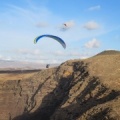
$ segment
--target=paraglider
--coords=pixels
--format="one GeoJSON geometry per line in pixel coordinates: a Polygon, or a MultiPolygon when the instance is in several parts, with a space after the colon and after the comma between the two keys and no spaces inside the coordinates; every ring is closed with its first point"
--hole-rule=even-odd
{"type": "Polygon", "coordinates": [[[66,23],[62,24],[67,27],[66,23]]]}
{"type": "Polygon", "coordinates": [[[48,64],[47,63],[46,68],[49,68],[50,64],[48,64]]]}
{"type": "Polygon", "coordinates": [[[46,34],[39,36],[34,39],[34,43],[36,44],[40,39],[44,37],[48,37],[53,39],[57,41],[62,45],[64,49],[66,48],[66,44],[65,43],[60,37],[52,35],[46,34]]]}

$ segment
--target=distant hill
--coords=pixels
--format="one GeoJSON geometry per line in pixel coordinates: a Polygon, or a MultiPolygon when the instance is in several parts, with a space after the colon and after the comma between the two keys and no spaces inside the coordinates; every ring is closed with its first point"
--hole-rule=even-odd
{"type": "Polygon", "coordinates": [[[16,80],[0,81],[0,116],[1,120],[59,120],[120,120],[120,56],[119,52],[113,51],[104,51],[88,59],[80,60],[81,59],[73,60],[69,60],[63,63],[59,66],[42,70],[36,73],[32,76],[26,79],[20,79],[16,78],[16,80]]]}
{"type": "MultiPolygon", "coordinates": [[[[0,60],[0,70],[14,70],[21,69],[25,70],[28,69],[26,70],[35,69],[42,69],[46,68],[46,64],[31,62],[26,62],[18,61],[4,60],[0,60]]],[[[50,67],[58,66],[58,64],[50,64],[50,67]]]]}

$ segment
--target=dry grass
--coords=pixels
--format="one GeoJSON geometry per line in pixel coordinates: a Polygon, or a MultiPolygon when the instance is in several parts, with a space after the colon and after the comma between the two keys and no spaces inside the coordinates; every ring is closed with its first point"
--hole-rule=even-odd
{"type": "Polygon", "coordinates": [[[0,73],[0,81],[14,80],[16,80],[20,79],[21,80],[26,79],[32,76],[36,73],[38,72],[34,72],[22,73],[16,73],[12,72],[14,73],[0,73]]]}
{"type": "Polygon", "coordinates": [[[120,90],[120,54],[116,54],[112,55],[101,55],[95,56],[84,61],[88,62],[89,65],[88,66],[90,74],[94,76],[98,76],[102,82],[103,83],[109,87],[109,88],[113,89],[120,90]]]}

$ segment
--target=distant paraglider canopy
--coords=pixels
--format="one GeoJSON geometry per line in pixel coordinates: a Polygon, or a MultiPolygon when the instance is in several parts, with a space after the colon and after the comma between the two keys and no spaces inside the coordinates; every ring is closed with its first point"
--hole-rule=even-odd
{"type": "Polygon", "coordinates": [[[65,43],[60,37],[52,35],[47,34],[39,36],[34,39],[34,43],[35,43],[39,42],[37,41],[44,37],[47,37],[52,38],[57,41],[62,45],[64,49],[66,48],[66,44],[65,43]]]}

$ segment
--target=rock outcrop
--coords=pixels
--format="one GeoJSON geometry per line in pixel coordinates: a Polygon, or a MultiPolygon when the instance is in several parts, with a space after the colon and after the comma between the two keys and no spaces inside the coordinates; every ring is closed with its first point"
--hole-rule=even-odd
{"type": "Polygon", "coordinates": [[[45,69],[38,72],[28,79],[18,80],[0,81],[0,120],[119,120],[120,118],[120,60],[120,53],[114,54],[106,54],[106,52],[104,56],[100,54],[85,60],[70,60],[63,63],[59,66],[54,68],[45,69]]]}

